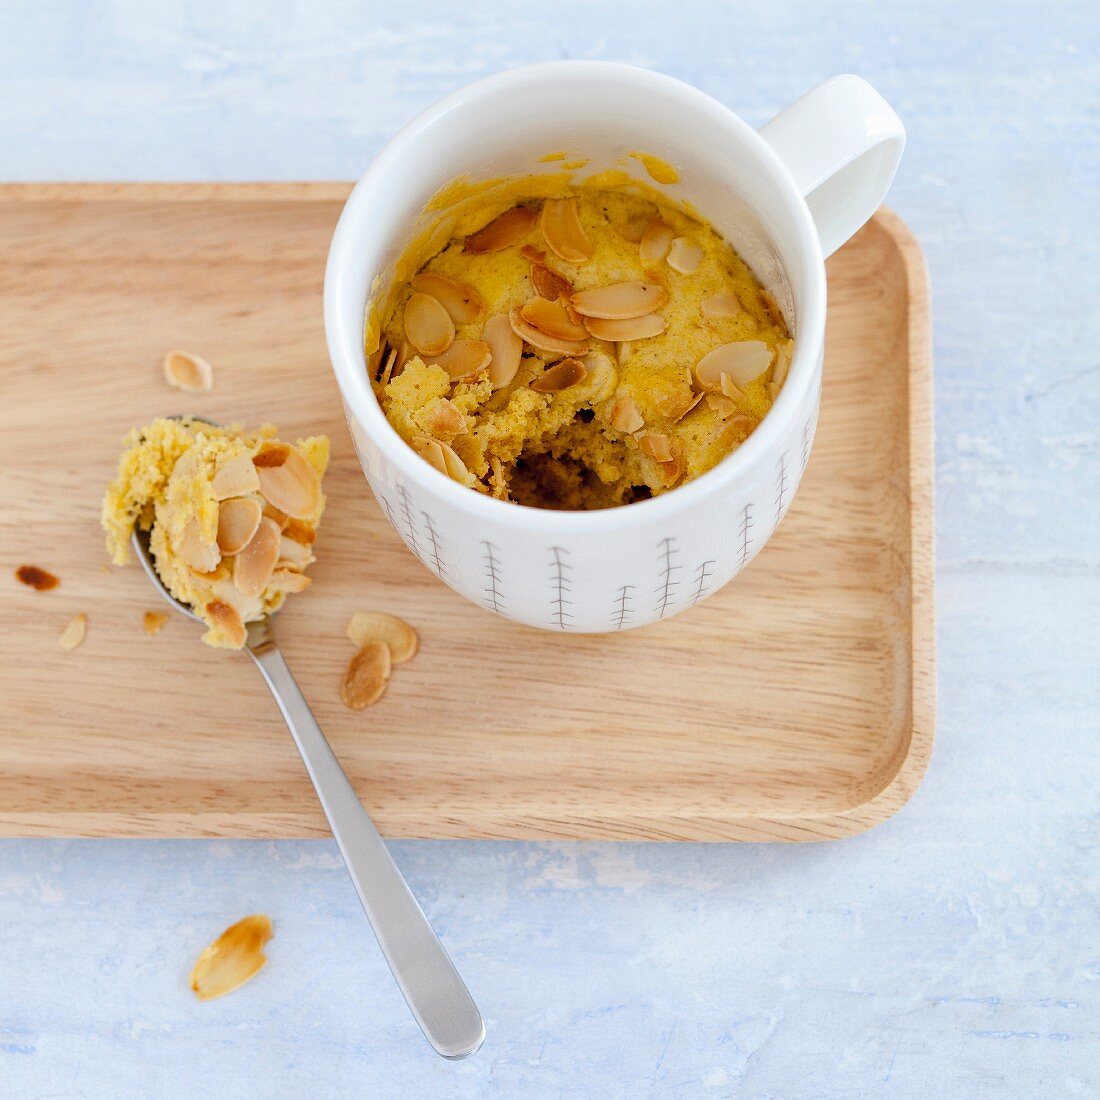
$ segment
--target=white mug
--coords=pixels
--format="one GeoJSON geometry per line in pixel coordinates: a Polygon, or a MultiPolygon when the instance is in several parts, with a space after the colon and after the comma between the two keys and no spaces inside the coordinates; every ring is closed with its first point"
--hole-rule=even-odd
{"type": "Polygon", "coordinates": [[[807,94],[758,131],[706,94],[666,76],[616,63],[564,61],[509,70],[462,88],[419,116],[389,142],[351,193],[334,234],[326,271],[324,297],[327,343],[361,465],[383,511],[412,552],[444,582],[480,606],[524,624],[557,631],[608,632],[638,627],[676,614],[716,591],[744,569],[775,530],[792,500],[810,456],[820,399],[826,303],[825,259],[868,220],[888,191],[906,140],[900,120],[877,92],[857,76],[837,76],[807,94]],[[706,474],[655,498],[607,510],[563,512],[505,503],[457,484],[412,452],[385,419],[370,385],[364,351],[364,320],[369,297],[387,282],[434,195],[459,175],[476,180],[562,170],[539,158],[556,149],[587,160],[584,174],[624,166],[641,180],[646,169],[626,154],[641,150],[675,166],[680,179],[663,189],[672,202],[687,201],[736,249],[778,301],[792,332],[795,350],[787,379],[767,416],[740,447],[706,474]]]}

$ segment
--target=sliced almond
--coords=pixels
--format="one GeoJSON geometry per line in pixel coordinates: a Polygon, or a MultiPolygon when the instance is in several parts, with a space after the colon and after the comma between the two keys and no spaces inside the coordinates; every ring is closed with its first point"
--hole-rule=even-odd
{"type": "Polygon", "coordinates": [[[397,348],[391,348],[386,358],[385,364],[379,379],[379,384],[383,387],[387,386],[392,378],[399,354],[397,348]]]}
{"type": "Polygon", "coordinates": [[[312,578],[300,572],[284,568],[277,568],[272,573],[269,584],[272,589],[290,594],[301,593],[312,583],[312,578]]]}
{"type": "Polygon", "coordinates": [[[682,454],[675,452],[669,461],[660,463],[666,489],[670,488],[679,482],[685,474],[687,467],[686,460],[682,454]]]}
{"type": "Polygon", "coordinates": [[[274,468],[284,464],[290,451],[290,445],[285,443],[276,441],[263,444],[261,448],[251,459],[255,468],[274,468]]]}
{"type": "Polygon", "coordinates": [[[439,301],[456,324],[465,324],[474,322],[480,319],[484,313],[484,303],[480,295],[474,287],[450,279],[432,272],[423,272],[413,277],[410,284],[414,290],[427,294],[439,301]]]}
{"type": "Polygon", "coordinates": [[[228,928],[215,940],[202,951],[190,974],[190,986],[201,1001],[211,1000],[233,991],[249,981],[267,963],[263,948],[273,935],[270,919],[264,915],[251,915],[228,928]]]}
{"type": "Polygon", "coordinates": [[[667,255],[674,236],[674,231],[661,218],[654,218],[647,225],[639,243],[639,252],[642,263],[647,267],[659,264],[667,255]]]}
{"type": "Polygon", "coordinates": [[[701,303],[701,311],[704,317],[711,319],[722,319],[735,317],[744,312],[744,308],[739,298],[733,291],[725,290],[710,296],[701,303]]]}
{"type": "Polygon", "coordinates": [[[512,310],[509,315],[509,320],[514,333],[527,343],[540,350],[562,355],[581,355],[588,350],[588,342],[563,339],[543,332],[523,319],[519,310],[512,310]]]}
{"type": "Polygon", "coordinates": [[[512,245],[532,229],[537,219],[536,211],[532,207],[516,206],[504,212],[481,229],[465,238],[464,249],[468,253],[479,254],[499,251],[512,245]]]}
{"type": "Polygon", "coordinates": [[[455,451],[446,443],[440,443],[444,464],[443,472],[456,481],[464,483],[468,474],[467,468],[455,451]]]}
{"type": "Polygon", "coordinates": [[[169,617],[169,613],[162,611],[145,611],[143,615],[143,626],[146,634],[152,636],[159,632],[168,621],[169,617]]]}
{"type": "Polygon", "coordinates": [[[466,420],[461,411],[449,399],[441,398],[434,401],[425,409],[420,421],[431,436],[449,443],[456,436],[466,431],[466,420]]]}
{"type": "Polygon", "coordinates": [[[593,249],[580,220],[575,196],[562,199],[549,199],[544,202],[540,220],[540,227],[544,238],[550,250],[568,263],[581,264],[591,257],[593,249]]]}
{"type": "Polygon", "coordinates": [[[454,381],[471,380],[481,371],[488,367],[491,361],[491,349],[487,342],[481,340],[460,338],[455,340],[442,354],[426,356],[424,362],[442,367],[454,381]]]}
{"type": "Polygon", "coordinates": [[[782,386],[786,379],[790,368],[793,350],[793,341],[787,340],[777,347],[775,364],[771,381],[778,386],[782,386]]]}
{"type": "Polygon", "coordinates": [[[290,518],[284,513],[269,503],[265,503],[262,510],[262,514],[266,517],[271,518],[279,526],[281,531],[286,529],[290,522],[290,518]]]}
{"type": "Polygon", "coordinates": [[[247,631],[236,608],[224,600],[216,599],[209,602],[205,608],[205,617],[211,625],[212,629],[220,631],[225,637],[231,647],[239,649],[244,645],[247,638],[247,631]]]}
{"type": "Polygon", "coordinates": [[[757,340],[749,340],[723,344],[706,354],[698,363],[695,370],[696,379],[703,389],[719,389],[721,375],[726,373],[737,386],[746,386],[766,371],[771,363],[772,351],[765,342],[757,340]]]}
{"type": "Polygon", "coordinates": [[[690,401],[686,406],[675,412],[670,418],[673,423],[677,423],[681,420],[697,406],[705,395],[701,392],[693,395],[690,401]]]}
{"type": "Polygon", "coordinates": [[[632,344],[628,341],[619,341],[615,343],[615,355],[617,360],[620,365],[627,363],[630,358],[632,350],[632,344]]]}
{"type": "Polygon", "coordinates": [[[370,641],[358,650],[348,663],[342,679],[340,691],[342,702],[351,709],[362,709],[376,702],[384,693],[391,669],[391,657],[389,648],[384,641],[370,641]]]}
{"type": "Polygon", "coordinates": [[[702,246],[696,241],[687,237],[676,237],[671,243],[667,257],[667,264],[674,270],[686,275],[694,274],[702,261],[704,253],[702,246]]]}
{"type": "Polygon", "coordinates": [[[734,401],[743,401],[747,395],[735,384],[729,374],[723,372],[720,376],[720,383],[719,387],[722,394],[726,397],[734,401]]]}
{"type": "Polygon", "coordinates": [[[565,390],[581,382],[587,377],[588,372],[583,363],[573,358],[566,358],[553,365],[531,382],[530,389],[540,393],[553,393],[565,390]]]}
{"type": "Polygon", "coordinates": [[[528,243],[520,248],[520,255],[534,264],[544,264],[547,257],[547,254],[545,250],[538,249],[528,243]]]}
{"type": "Polygon", "coordinates": [[[667,329],[667,321],[662,314],[652,313],[643,316],[623,319],[584,318],[587,332],[597,339],[615,342],[627,342],[654,337],[667,329]]]}
{"type": "Polygon", "coordinates": [[[282,537],[277,525],[271,519],[262,519],[252,539],[235,557],[233,577],[235,586],[245,596],[261,597],[267,585],[280,554],[282,537]]]}
{"type": "Polygon", "coordinates": [[[398,617],[382,612],[356,612],[348,622],[346,632],[349,639],[360,649],[370,641],[382,641],[389,648],[392,664],[397,665],[405,663],[416,654],[418,647],[418,636],[410,625],[398,617]]]}
{"type": "Polygon", "coordinates": [[[498,314],[488,319],[483,329],[483,339],[490,348],[491,360],[489,367],[489,378],[494,391],[508,385],[514,377],[519,366],[522,354],[523,340],[513,329],[508,316],[504,314],[498,314]]]}
{"type": "Polygon", "coordinates": [[[284,534],[280,536],[278,563],[287,563],[297,568],[304,568],[316,560],[309,546],[284,534]]]}
{"type": "Polygon", "coordinates": [[[572,341],[581,341],[586,339],[587,333],[583,324],[578,324],[571,319],[564,305],[559,301],[537,296],[528,300],[520,310],[521,318],[545,334],[561,339],[572,341]]]}
{"type": "Polygon", "coordinates": [[[721,394],[712,392],[707,392],[705,398],[708,406],[720,417],[727,418],[735,414],[737,410],[737,406],[735,402],[729,398],[721,394]]]}
{"type": "Polygon", "coordinates": [[[419,455],[437,469],[442,474],[447,475],[447,469],[442,446],[438,440],[427,438],[418,440],[414,448],[419,455]]]}
{"type": "Polygon", "coordinates": [[[211,485],[215,498],[220,501],[233,497],[241,497],[258,490],[259,482],[251,455],[241,454],[222,463],[216,469],[211,485]]]}
{"type": "Polygon", "coordinates": [[[669,301],[669,295],[666,288],[657,283],[627,282],[576,292],[571,299],[572,306],[583,316],[604,319],[626,319],[640,317],[660,309],[669,301]]]}
{"type": "Polygon", "coordinates": [[[624,394],[617,397],[612,407],[610,419],[613,428],[627,434],[632,434],[644,428],[645,423],[636,403],[632,397],[624,394]]]}
{"type": "Polygon", "coordinates": [[[203,571],[190,569],[191,574],[199,579],[212,585],[216,585],[218,582],[229,579],[232,574],[230,563],[223,558],[214,569],[207,571],[203,571]]]}
{"type": "Polygon", "coordinates": [[[312,546],[316,540],[317,533],[315,528],[307,522],[295,519],[286,521],[280,528],[287,539],[306,546],[312,546]]]}
{"type": "Polygon", "coordinates": [[[313,466],[296,450],[284,444],[280,450],[274,449],[263,451],[252,459],[257,468],[261,494],[266,500],[288,516],[299,519],[313,518],[319,506],[321,497],[320,480],[313,466]]]}
{"type": "Polygon", "coordinates": [[[648,432],[638,438],[639,450],[661,464],[673,460],[673,454],[669,437],[662,433],[648,432]]]}
{"type": "Polygon", "coordinates": [[[534,263],[531,269],[531,279],[536,293],[545,299],[556,301],[563,296],[570,296],[573,292],[573,286],[566,278],[545,265],[541,263],[534,263]]]}
{"type": "Polygon", "coordinates": [[[217,537],[218,548],[225,555],[237,554],[247,546],[256,533],[262,518],[262,510],[258,502],[249,498],[231,498],[222,502],[219,509],[217,537]]]}
{"type": "Polygon", "coordinates": [[[198,572],[209,572],[215,570],[221,559],[221,553],[216,543],[206,543],[201,539],[198,517],[192,517],[184,527],[180,543],[176,550],[177,555],[184,564],[198,572]]]}
{"type": "Polygon", "coordinates": [[[213,387],[213,371],[209,362],[195,354],[179,350],[172,350],[166,354],[163,363],[164,376],[169,385],[189,393],[203,393],[211,391],[213,387]]]}
{"type": "Polygon", "coordinates": [[[59,638],[60,647],[66,651],[72,651],[82,644],[86,636],[87,619],[85,613],[79,613],[68,623],[59,638]]]}
{"type": "Polygon", "coordinates": [[[410,343],[420,352],[426,355],[439,355],[449,348],[455,337],[454,321],[440,301],[431,295],[419,291],[413,293],[406,302],[404,312],[404,331],[410,343]]]}

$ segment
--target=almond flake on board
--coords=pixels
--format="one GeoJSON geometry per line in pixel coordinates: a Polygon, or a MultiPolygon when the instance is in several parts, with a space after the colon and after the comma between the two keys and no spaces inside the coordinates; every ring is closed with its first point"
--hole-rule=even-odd
{"type": "Polygon", "coordinates": [[[340,691],[342,701],[350,709],[362,709],[376,702],[384,693],[391,670],[391,652],[385,641],[373,640],[362,646],[350,660],[343,675],[340,691]]]}
{"type": "Polygon", "coordinates": [[[209,393],[213,387],[213,370],[209,362],[195,354],[180,350],[170,350],[165,356],[163,362],[164,377],[168,384],[185,392],[192,393],[209,393]]]}
{"type": "Polygon", "coordinates": [[[169,612],[146,610],[143,615],[143,626],[146,634],[151,636],[159,632],[169,620],[169,612]]]}
{"type": "Polygon", "coordinates": [[[79,613],[68,623],[59,638],[59,644],[64,651],[72,651],[82,644],[86,636],[87,620],[85,613],[79,613]]]}
{"type": "Polygon", "coordinates": [[[202,951],[190,974],[190,987],[202,1002],[224,995],[238,988],[255,976],[267,961],[263,948],[273,935],[271,920],[265,915],[251,915],[232,925],[202,951]]]}
{"type": "Polygon", "coordinates": [[[16,569],[15,574],[17,581],[37,591],[48,591],[60,585],[60,579],[49,571],[33,565],[22,565],[16,569]]]}
{"type": "Polygon", "coordinates": [[[360,649],[370,641],[382,641],[389,647],[392,664],[397,665],[405,663],[416,654],[418,647],[418,637],[415,630],[401,618],[382,612],[360,612],[353,613],[345,630],[349,639],[360,649]]]}

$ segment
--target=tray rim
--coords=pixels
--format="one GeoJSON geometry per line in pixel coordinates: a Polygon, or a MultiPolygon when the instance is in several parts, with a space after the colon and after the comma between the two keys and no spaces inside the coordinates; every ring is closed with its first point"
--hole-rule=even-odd
{"type": "MultiPolygon", "coordinates": [[[[890,236],[905,269],[907,302],[908,493],[910,520],[910,734],[897,768],[878,791],[864,801],[841,811],[764,815],[674,814],[657,828],[652,820],[634,814],[616,815],[603,812],[600,823],[571,821],[570,840],[699,841],[740,842],[781,841],[801,842],[840,839],[858,834],[894,816],[914,794],[929,767],[934,739],[936,709],[934,595],[934,463],[932,393],[932,350],[929,277],[922,249],[902,217],[883,206],[871,218],[890,236]]],[[[0,813],[0,837],[80,837],[288,839],[329,836],[328,829],[303,812],[250,814],[247,832],[238,832],[239,812],[174,812],[80,811],[80,833],[57,828],[53,813],[0,813]]],[[[283,202],[343,202],[354,184],[345,181],[139,182],[44,182],[0,183],[0,203],[272,201],[283,202]]],[[[474,827],[461,837],[450,833],[386,828],[402,815],[389,811],[382,832],[392,838],[563,840],[562,832],[534,819],[501,813],[500,831],[474,827]],[[520,838],[512,830],[522,821],[527,827],[520,838]]]]}

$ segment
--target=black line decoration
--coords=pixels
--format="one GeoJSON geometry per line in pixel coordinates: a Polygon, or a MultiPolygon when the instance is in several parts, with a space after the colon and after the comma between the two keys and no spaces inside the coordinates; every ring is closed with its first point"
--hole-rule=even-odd
{"type": "Polygon", "coordinates": [[[397,489],[401,502],[406,540],[416,556],[424,560],[422,549],[417,535],[416,528],[408,493],[403,483],[398,483],[397,489]]]}
{"type": "Polygon", "coordinates": [[[431,544],[430,564],[440,579],[445,578],[446,568],[442,560],[440,552],[440,541],[432,520],[427,512],[421,511],[426,525],[431,544]]]}
{"type": "Polygon", "coordinates": [[[567,620],[573,617],[571,610],[572,601],[569,597],[572,590],[569,574],[573,567],[562,557],[570,552],[564,548],[556,546],[548,549],[552,557],[550,563],[553,598],[551,604],[553,608],[554,624],[564,631],[568,628],[567,620]]]}
{"type": "Polygon", "coordinates": [[[503,597],[500,590],[501,575],[499,563],[495,553],[498,548],[488,540],[482,540],[481,544],[485,549],[485,555],[484,559],[486,583],[484,589],[487,607],[495,612],[502,612],[504,607],[503,597]]]}
{"type": "Polygon", "coordinates": [[[746,565],[752,543],[752,531],[754,526],[752,516],[752,502],[747,502],[742,510],[740,529],[740,542],[738,566],[738,570],[743,569],[746,565]]]}
{"type": "Polygon", "coordinates": [[[787,452],[784,452],[780,457],[777,469],[776,494],[775,501],[775,527],[778,525],[784,513],[787,500],[787,491],[789,487],[787,472],[787,452]]]}
{"type": "Polygon", "coordinates": [[[388,499],[379,492],[375,491],[388,520],[396,529],[397,527],[392,509],[388,499]]]}
{"type": "Polygon", "coordinates": [[[679,552],[676,546],[676,539],[672,537],[667,537],[658,544],[659,550],[659,560],[661,567],[661,581],[656,591],[658,595],[657,613],[659,619],[663,619],[676,588],[680,582],[675,575],[682,567],[674,562],[674,558],[679,552]]]}
{"type": "Polygon", "coordinates": [[[623,585],[620,590],[614,606],[614,625],[617,632],[631,623],[634,612],[630,605],[633,598],[629,593],[637,586],[631,585],[623,585]]]}
{"type": "Polygon", "coordinates": [[[715,564],[715,560],[706,560],[700,564],[696,571],[696,586],[689,605],[694,607],[710,588],[708,583],[713,576],[713,570],[710,568],[715,564]]]}
{"type": "Polygon", "coordinates": [[[801,466],[801,470],[804,474],[807,466],[810,450],[811,422],[808,420],[805,425],[802,436],[801,466]]]}

